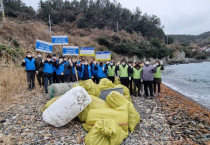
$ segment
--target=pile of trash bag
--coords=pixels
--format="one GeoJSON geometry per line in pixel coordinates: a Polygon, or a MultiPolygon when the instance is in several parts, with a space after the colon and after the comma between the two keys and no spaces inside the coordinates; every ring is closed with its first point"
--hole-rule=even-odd
{"type": "Polygon", "coordinates": [[[132,98],[131,100],[129,89],[121,84],[119,80],[115,78],[115,84],[105,78],[100,80],[100,84],[95,84],[92,80],[80,81],[72,86],[72,89],[65,93],[64,95],[56,97],[51,100],[47,102],[43,109],[43,120],[49,124],[58,127],[63,126],[69,122],[77,116],[82,123],[84,129],[89,132],[85,138],[85,143],[88,145],[119,145],[128,135],[129,131],[133,132],[136,126],[140,121],[140,116],[132,103],[132,98]],[[112,89],[114,88],[123,88],[123,94],[116,91],[111,91],[107,96],[105,100],[100,99],[100,95],[101,91],[108,89],[112,89]]]}

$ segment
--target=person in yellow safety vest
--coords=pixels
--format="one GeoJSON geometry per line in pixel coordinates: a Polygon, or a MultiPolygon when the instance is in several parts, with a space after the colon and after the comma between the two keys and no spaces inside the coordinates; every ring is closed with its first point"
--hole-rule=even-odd
{"type": "Polygon", "coordinates": [[[106,67],[108,79],[114,83],[115,79],[116,71],[116,67],[113,59],[109,64],[110,65],[106,65],[106,67]]]}
{"type": "MultiPolygon", "coordinates": [[[[141,96],[143,96],[144,92],[144,90],[143,85],[144,87],[143,83],[143,79],[141,79],[141,85],[140,83],[141,92],[141,96]]],[[[142,69],[145,65],[145,62],[143,60],[140,64],[140,66],[142,69]]]]}
{"type": "MultiPolygon", "coordinates": [[[[129,73],[129,87],[130,93],[132,96],[132,93],[133,95],[132,90],[133,76],[133,73],[131,73],[133,72],[129,73]]],[[[129,68],[130,66],[132,71],[133,68],[133,62],[131,61],[128,62],[129,68]]]]}
{"type": "Polygon", "coordinates": [[[161,71],[164,70],[163,64],[161,60],[161,63],[160,61],[156,61],[155,64],[157,67],[157,71],[158,72],[154,73],[154,78],[153,82],[154,88],[154,94],[156,95],[156,84],[158,87],[158,94],[157,95],[160,95],[161,90],[160,85],[162,81],[161,78],[162,74],[161,76],[161,71]]]}
{"type": "Polygon", "coordinates": [[[139,61],[136,61],[135,64],[135,66],[132,70],[133,77],[134,87],[134,96],[136,97],[137,96],[136,94],[136,90],[138,87],[138,96],[140,97],[141,96],[140,92],[141,88],[141,74],[142,68],[140,66],[139,61]]]}
{"type": "Polygon", "coordinates": [[[116,73],[119,69],[119,75],[121,84],[127,87],[128,89],[129,85],[129,77],[128,77],[130,72],[132,72],[131,67],[127,65],[125,60],[124,58],[121,62],[121,64],[117,64],[118,66],[116,68],[116,73]]]}

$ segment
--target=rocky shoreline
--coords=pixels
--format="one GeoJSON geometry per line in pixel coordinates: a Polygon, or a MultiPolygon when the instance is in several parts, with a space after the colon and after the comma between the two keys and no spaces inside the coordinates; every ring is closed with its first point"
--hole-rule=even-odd
{"type": "MultiPolygon", "coordinates": [[[[210,144],[210,112],[192,101],[186,98],[167,87],[162,84],[162,94],[154,99],[153,100],[140,97],[132,97],[135,108],[140,113],[141,121],[136,127],[134,132],[129,135],[123,142],[122,145],[157,144],[210,144]]],[[[78,144],[84,144],[84,139],[87,133],[82,127],[81,123],[76,117],[72,122],[61,128],[57,128],[50,126],[43,122],[40,111],[49,98],[45,93],[36,93],[41,91],[40,89],[30,92],[25,92],[18,97],[19,98],[12,102],[1,102],[0,119],[0,144],[78,144]]]]}

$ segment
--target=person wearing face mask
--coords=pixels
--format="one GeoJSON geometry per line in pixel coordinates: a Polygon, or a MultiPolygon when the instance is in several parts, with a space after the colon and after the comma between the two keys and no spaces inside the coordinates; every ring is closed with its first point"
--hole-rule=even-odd
{"type": "Polygon", "coordinates": [[[106,66],[107,65],[103,64],[102,60],[99,64],[94,66],[94,69],[97,70],[97,79],[96,83],[99,84],[99,83],[102,78],[106,78],[106,66]]]}
{"type": "MultiPolygon", "coordinates": [[[[81,62],[83,58],[82,56],[79,56],[79,60],[76,62],[76,66],[79,66],[79,64],[83,63],[81,62]]],[[[78,80],[81,80],[81,71],[79,70],[77,70],[78,80]]]]}
{"type": "Polygon", "coordinates": [[[158,72],[154,73],[154,82],[153,80],[154,88],[154,92],[156,95],[156,84],[158,87],[158,95],[160,95],[161,90],[160,86],[161,82],[161,78],[162,74],[161,76],[161,71],[164,70],[163,64],[161,60],[161,63],[160,61],[156,61],[155,64],[157,67],[157,71],[158,72]]]}
{"type": "MultiPolygon", "coordinates": [[[[69,62],[68,62],[70,58],[67,59],[64,55],[63,58],[65,66],[68,66],[69,64],[69,62]]],[[[66,78],[69,73],[69,72],[68,68],[67,70],[64,74],[64,82],[67,82],[67,78],[66,78]]]]}
{"type": "Polygon", "coordinates": [[[109,63],[110,64],[106,66],[106,68],[108,75],[108,79],[114,83],[115,79],[116,69],[116,67],[114,63],[114,60],[113,60],[109,63]]]}
{"type": "Polygon", "coordinates": [[[116,73],[119,69],[119,75],[121,84],[127,87],[128,89],[129,87],[129,73],[132,72],[131,67],[127,65],[125,59],[122,60],[120,65],[116,67],[116,73]]]}
{"type": "Polygon", "coordinates": [[[53,70],[54,72],[53,67],[53,62],[50,55],[48,55],[45,61],[41,61],[43,62],[41,63],[43,67],[44,84],[45,92],[48,93],[48,83],[50,86],[53,82],[53,70]]]}
{"type": "Polygon", "coordinates": [[[86,60],[82,60],[82,63],[77,66],[77,70],[81,71],[81,75],[80,76],[82,80],[86,80],[91,79],[92,76],[91,71],[91,67],[88,63],[88,62],[87,58],[86,60]]]}
{"type": "Polygon", "coordinates": [[[53,61],[53,83],[57,83],[56,72],[56,65],[58,62],[58,58],[57,60],[56,54],[53,54],[52,63],[53,61]]]}
{"type": "MultiPolygon", "coordinates": [[[[132,92],[133,78],[133,73],[131,72],[129,72],[129,85],[130,93],[132,96],[132,92]]],[[[131,69],[133,69],[133,62],[131,61],[129,61],[128,64],[131,69]]]]}
{"type": "Polygon", "coordinates": [[[27,77],[28,89],[30,90],[35,88],[35,79],[36,67],[35,60],[32,56],[32,53],[28,51],[26,56],[22,62],[22,66],[25,66],[27,77]]]}
{"type": "Polygon", "coordinates": [[[145,95],[146,99],[149,95],[148,90],[149,88],[150,95],[150,99],[154,98],[153,91],[153,83],[154,73],[155,73],[157,69],[156,65],[155,67],[152,65],[150,65],[150,60],[148,57],[146,60],[145,67],[144,65],[141,73],[141,76],[143,80],[145,95]]]}
{"type": "Polygon", "coordinates": [[[136,61],[135,66],[135,68],[134,66],[132,73],[133,71],[133,75],[134,89],[134,96],[137,96],[136,93],[136,89],[138,89],[138,96],[142,96],[141,95],[140,93],[141,87],[141,73],[142,69],[138,61],[136,61]]]}
{"type": "Polygon", "coordinates": [[[65,73],[64,75],[65,66],[66,62],[65,64],[64,59],[61,55],[61,57],[59,57],[59,61],[56,63],[56,73],[57,83],[62,83],[60,82],[64,83],[65,81],[65,73]]]}
{"type": "Polygon", "coordinates": [[[43,71],[43,67],[41,66],[42,62],[42,56],[40,52],[37,52],[37,58],[35,58],[36,72],[37,76],[36,74],[37,80],[38,82],[40,87],[42,87],[43,86],[44,88],[44,82],[43,71]]]}
{"type": "Polygon", "coordinates": [[[65,68],[64,73],[65,75],[68,70],[68,72],[66,76],[66,81],[67,83],[72,82],[76,82],[77,80],[75,66],[75,62],[73,61],[69,58],[68,62],[66,63],[69,63],[65,65],[65,68]]]}
{"type": "Polygon", "coordinates": [[[95,84],[97,81],[97,69],[96,71],[94,67],[97,65],[97,61],[96,63],[95,59],[92,59],[90,64],[91,66],[92,79],[95,84]]]}

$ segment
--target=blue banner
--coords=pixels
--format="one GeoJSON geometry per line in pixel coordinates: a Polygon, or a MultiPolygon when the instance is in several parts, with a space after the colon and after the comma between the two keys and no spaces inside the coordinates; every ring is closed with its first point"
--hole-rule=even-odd
{"type": "Polygon", "coordinates": [[[39,51],[45,52],[48,53],[52,53],[53,49],[53,45],[51,43],[39,40],[36,40],[36,50],[39,51]]]}
{"type": "Polygon", "coordinates": [[[95,54],[94,47],[80,47],[80,56],[94,56],[95,54]]]}
{"type": "Polygon", "coordinates": [[[111,60],[111,52],[109,51],[99,51],[95,52],[95,60],[111,60]]]}
{"type": "Polygon", "coordinates": [[[68,36],[64,35],[55,35],[51,37],[52,39],[53,46],[54,45],[68,45],[68,36]]]}
{"type": "Polygon", "coordinates": [[[79,47],[77,46],[63,46],[63,55],[79,55],[79,47]]]}

